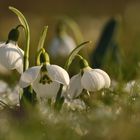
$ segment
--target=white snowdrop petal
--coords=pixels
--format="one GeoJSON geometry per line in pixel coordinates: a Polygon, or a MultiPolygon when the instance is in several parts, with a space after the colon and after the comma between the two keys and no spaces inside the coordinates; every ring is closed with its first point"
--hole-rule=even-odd
{"type": "Polygon", "coordinates": [[[22,50],[16,45],[12,43],[7,43],[9,44],[5,44],[1,45],[0,50],[0,64],[7,68],[8,69],[15,69],[23,66],[23,54],[24,54],[22,50]]]}
{"type": "Polygon", "coordinates": [[[75,75],[71,78],[69,86],[67,92],[68,97],[73,98],[74,98],[78,97],[81,93],[83,89],[81,83],[81,76],[82,75],[79,74],[75,75]]]}
{"type": "Polygon", "coordinates": [[[69,76],[67,72],[65,72],[67,71],[62,68],[56,65],[46,65],[46,66],[48,73],[48,74],[52,80],[60,83],[64,85],[68,85],[69,83],[69,76]]]}
{"type": "Polygon", "coordinates": [[[41,67],[42,66],[36,66],[32,67],[25,71],[21,76],[19,83],[20,87],[24,88],[30,85],[37,77],[40,71],[41,67]]]}
{"type": "MultiPolygon", "coordinates": [[[[15,69],[21,67],[23,68],[23,63],[24,51],[18,47],[18,45],[14,46],[13,47],[17,47],[15,49],[17,50],[14,50],[14,48],[13,49],[14,52],[11,52],[11,57],[10,54],[9,55],[11,58],[11,65],[13,65],[13,69],[15,66],[15,69]],[[13,56],[14,56],[14,57],[13,58],[13,56]]],[[[10,58],[9,57],[9,59],[10,59],[10,58]]]]}
{"type": "Polygon", "coordinates": [[[60,84],[56,82],[53,82],[49,84],[46,83],[46,84],[39,83],[40,77],[40,73],[37,78],[33,83],[32,85],[34,90],[37,94],[38,97],[42,97],[51,98],[56,96],[60,86],[60,84]]]}
{"type": "MultiPolygon", "coordinates": [[[[2,65],[7,68],[10,69],[11,69],[11,63],[9,66],[9,56],[12,56],[8,54],[12,52],[10,48],[9,50],[9,45],[3,44],[0,48],[0,58],[1,56],[0,61],[1,65],[2,65]]],[[[11,57],[10,60],[11,62],[11,57]]],[[[13,67],[13,66],[12,65],[12,67],[13,67]]]]}
{"type": "Polygon", "coordinates": [[[21,75],[23,72],[23,65],[21,65],[21,66],[16,68],[16,69],[21,75]]]}
{"type": "Polygon", "coordinates": [[[110,78],[106,72],[100,69],[94,69],[94,71],[98,72],[100,74],[104,77],[105,83],[105,88],[109,88],[111,83],[111,82],[110,78]]]}
{"type": "Polygon", "coordinates": [[[91,92],[97,91],[103,88],[105,84],[104,77],[100,74],[92,69],[88,71],[85,71],[83,75],[81,81],[81,85],[82,83],[83,88],[89,91],[93,91],[91,92]]]}

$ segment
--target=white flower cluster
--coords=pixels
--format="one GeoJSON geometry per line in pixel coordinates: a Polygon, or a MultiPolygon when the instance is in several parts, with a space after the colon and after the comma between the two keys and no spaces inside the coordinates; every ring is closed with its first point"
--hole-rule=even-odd
{"type": "Polygon", "coordinates": [[[88,66],[88,67],[83,68],[83,72],[81,75],[81,71],[79,74],[73,76],[70,81],[68,73],[62,68],[56,65],[52,65],[48,63],[47,62],[45,66],[46,72],[43,72],[42,69],[43,66],[35,66],[30,68],[23,73],[22,74],[23,64],[23,58],[24,52],[17,46],[19,45],[12,43],[14,42],[10,42],[8,43],[2,43],[0,46],[0,57],[1,55],[0,64],[2,65],[8,69],[16,69],[21,75],[20,81],[19,83],[22,88],[24,88],[30,85],[32,85],[33,88],[39,97],[45,97],[50,98],[55,97],[59,89],[60,85],[61,84],[62,84],[67,87],[66,93],[70,98],[74,98],[79,96],[82,92],[83,89],[86,89],[87,91],[94,92],[99,90],[103,88],[108,88],[110,85],[110,79],[107,73],[102,70],[98,69],[93,69],[88,66]],[[45,79],[49,80],[44,83],[40,81],[43,78],[47,78],[45,79]]]}
{"type": "Polygon", "coordinates": [[[87,91],[94,92],[102,89],[103,88],[109,88],[110,84],[110,82],[111,82],[109,77],[107,73],[100,69],[93,69],[89,67],[87,67],[83,69],[83,75],[81,75],[81,73],[78,74],[72,77],[70,82],[69,87],[67,92],[69,97],[72,98],[78,97],[82,92],[83,89],[86,89],[87,91]]]}

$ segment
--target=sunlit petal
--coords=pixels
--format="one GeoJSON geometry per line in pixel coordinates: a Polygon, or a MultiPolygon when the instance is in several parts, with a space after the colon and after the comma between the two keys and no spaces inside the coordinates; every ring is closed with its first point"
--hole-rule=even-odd
{"type": "Polygon", "coordinates": [[[95,69],[93,70],[101,74],[104,78],[105,82],[105,86],[103,87],[108,88],[109,88],[111,83],[111,82],[110,78],[106,72],[100,69],[95,69]]]}
{"type": "Polygon", "coordinates": [[[46,83],[46,84],[39,83],[40,77],[40,73],[37,78],[33,83],[32,85],[34,90],[37,94],[38,97],[42,97],[51,98],[56,96],[60,86],[60,84],[56,82],[53,82],[49,84],[46,83]]]}
{"type": "Polygon", "coordinates": [[[22,50],[16,45],[12,43],[7,43],[9,44],[5,44],[1,45],[0,50],[0,64],[7,68],[8,69],[12,69],[10,70],[15,69],[21,67],[23,67],[23,56],[24,54],[22,50]]]}
{"type": "Polygon", "coordinates": [[[92,69],[91,70],[85,71],[82,77],[81,81],[83,88],[89,91],[97,91],[103,88],[105,84],[105,82],[104,77],[100,74],[92,69]]]}
{"type": "Polygon", "coordinates": [[[56,65],[49,65],[45,66],[47,67],[48,74],[52,80],[63,84],[66,85],[70,84],[69,83],[69,76],[67,72],[62,68],[56,65]]]}
{"type": "Polygon", "coordinates": [[[16,68],[16,69],[20,74],[23,73],[23,65],[21,65],[21,66],[16,68]]]}
{"type": "Polygon", "coordinates": [[[37,77],[40,71],[41,67],[42,66],[35,66],[33,67],[32,67],[25,71],[21,76],[19,84],[22,88],[24,88],[31,84],[32,82],[33,84],[33,80],[34,82],[37,77]]]}
{"type": "Polygon", "coordinates": [[[81,83],[81,76],[82,75],[78,74],[76,75],[75,75],[71,78],[69,86],[67,91],[68,97],[73,98],[77,97],[81,94],[83,89],[81,83]]]}

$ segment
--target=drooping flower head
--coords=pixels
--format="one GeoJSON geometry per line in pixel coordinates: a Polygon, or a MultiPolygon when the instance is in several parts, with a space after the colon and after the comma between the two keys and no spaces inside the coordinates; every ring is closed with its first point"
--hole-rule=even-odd
{"type": "Polygon", "coordinates": [[[21,87],[24,88],[30,85],[32,85],[32,86],[34,90],[40,98],[41,97],[45,97],[50,98],[55,97],[59,89],[61,83],[62,84],[68,86],[69,82],[69,76],[67,72],[62,68],[56,65],[51,65],[49,61],[49,57],[47,53],[45,52],[46,53],[41,53],[40,57],[41,61],[41,65],[32,67],[27,70],[21,75],[20,84],[21,87]]]}
{"type": "Polygon", "coordinates": [[[69,36],[66,31],[66,27],[64,26],[66,26],[63,22],[59,22],[57,25],[56,30],[56,35],[52,41],[50,45],[50,54],[54,57],[64,57],[68,56],[71,52],[76,46],[76,44],[72,37],[69,36]]]}
{"type": "Polygon", "coordinates": [[[19,73],[22,73],[23,71],[23,57],[24,53],[23,50],[18,47],[17,43],[19,36],[19,32],[17,28],[13,29],[9,32],[9,33],[7,42],[0,44],[0,64],[4,67],[10,70],[16,69],[19,73]]]}
{"type": "Polygon", "coordinates": [[[80,73],[73,76],[70,81],[69,87],[67,93],[70,98],[74,98],[79,96],[82,92],[83,88],[84,89],[90,92],[94,92],[102,89],[103,88],[109,88],[110,84],[110,78],[107,73],[100,69],[93,69],[90,67],[89,66],[87,61],[81,57],[80,58],[80,65],[81,69],[80,73]]]}

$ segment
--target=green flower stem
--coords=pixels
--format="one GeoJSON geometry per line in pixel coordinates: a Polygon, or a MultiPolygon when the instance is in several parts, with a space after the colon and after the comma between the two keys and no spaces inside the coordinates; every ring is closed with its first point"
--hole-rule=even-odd
{"type": "Polygon", "coordinates": [[[84,59],[81,55],[77,54],[76,56],[81,59],[84,59]]]}
{"type": "Polygon", "coordinates": [[[42,48],[37,52],[36,59],[36,65],[38,66],[42,64],[50,63],[50,61],[48,53],[46,52],[44,48],[42,48]]]}
{"type": "Polygon", "coordinates": [[[29,65],[29,54],[30,40],[30,32],[28,29],[25,33],[27,34],[25,34],[26,36],[26,46],[24,50],[24,64],[23,71],[27,70],[29,65]]]}
{"type": "Polygon", "coordinates": [[[75,55],[79,58],[80,58],[79,65],[80,63],[80,68],[82,69],[89,66],[89,65],[86,59],[85,59],[80,55],[79,54],[75,55]]]}
{"type": "Polygon", "coordinates": [[[60,111],[62,107],[64,100],[63,96],[62,98],[61,95],[63,87],[62,83],[61,85],[60,83],[60,87],[56,97],[55,105],[54,106],[57,111],[60,111]]]}
{"type": "Polygon", "coordinates": [[[17,15],[19,20],[21,23],[21,24],[24,28],[25,33],[26,43],[24,51],[24,58],[23,67],[23,71],[27,70],[29,65],[29,54],[30,40],[30,33],[29,26],[26,19],[22,13],[20,11],[13,7],[9,6],[9,9],[17,15]]]}
{"type": "Polygon", "coordinates": [[[40,56],[42,52],[43,54],[43,49],[41,49],[37,52],[36,57],[36,62],[35,62],[37,66],[40,66],[41,65],[40,60],[40,56]]]}
{"type": "Polygon", "coordinates": [[[17,29],[21,27],[25,30],[24,26],[21,24],[20,24],[16,26],[16,30],[17,29]]]}

